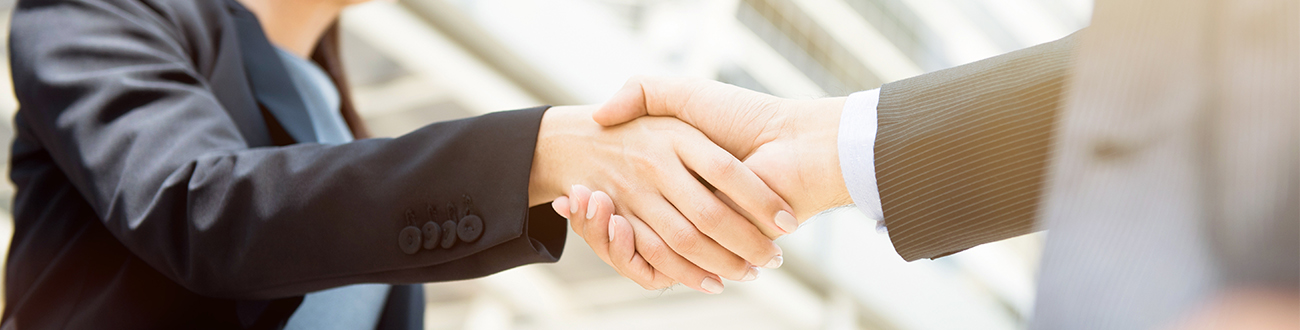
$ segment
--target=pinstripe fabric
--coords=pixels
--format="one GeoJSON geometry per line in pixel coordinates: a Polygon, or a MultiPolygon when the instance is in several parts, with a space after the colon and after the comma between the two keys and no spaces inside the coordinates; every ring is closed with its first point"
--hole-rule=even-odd
{"type": "Polygon", "coordinates": [[[877,107],[879,126],[875,148],[877,178],[886,224],[891,240],[899,254],[906,260],[941,257],[980,244],[1028,233],[1033,230],[1052,140],[1053,127],[1064,90],[1075,38],[1072,34],[1060,40],[966,65],[883,85],[877,107]]]}

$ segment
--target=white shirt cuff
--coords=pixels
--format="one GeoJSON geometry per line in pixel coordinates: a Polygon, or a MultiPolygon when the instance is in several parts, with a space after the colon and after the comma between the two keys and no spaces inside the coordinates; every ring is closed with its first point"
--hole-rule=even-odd
{"type": "Polygon", "coordinates": [[[877,229],[884,232],[883,212],[874,167],[874,146],[877,130],[877,107],[879,99],[879,88],[852,94],[847,99],[842,113],[838,135],[838,150],[841,168],[847,189],[857,208],[869,218],[877,221],[877,229]]]}

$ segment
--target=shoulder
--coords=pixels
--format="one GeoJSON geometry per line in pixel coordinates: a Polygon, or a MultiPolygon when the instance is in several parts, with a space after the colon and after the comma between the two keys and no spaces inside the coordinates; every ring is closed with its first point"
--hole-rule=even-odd
{"type": "Polygon", "coordinates": [[[214,51],[216,42],[230,24],[230,0],[20,0],[15,7],[11,21],[10,40],[10,54],[15,68],[36,68],[56,62],[112,60],[114,56],[146,52],[180,61],[198,62],[196,55],[214,51]]]}
{"type": "Polygon", "coordinates": [[[161,34],[178,40],[197,31],[214,31],[229,23],[230,0],[19,0],[14,9],[11,30],[11,43],[18,44],[41,41],[55,42],[78,39],[108,33],[132,33],[161,34]]]}
{"type": "Polygon", "coordinates": [[[230,9],[230,0],[19,0],[15,6],[15,16],[41,16],[53,12],[75,15],[79,13],[87,15],[99,13],[119,16],[129,18],[162,18],[175,21],[179,23],[206,23],[219,16],[227,13],[230,9]]]}

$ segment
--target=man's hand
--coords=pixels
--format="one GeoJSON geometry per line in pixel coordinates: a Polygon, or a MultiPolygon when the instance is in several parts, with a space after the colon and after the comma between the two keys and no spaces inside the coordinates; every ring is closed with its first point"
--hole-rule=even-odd
{"type": "MultiPolygon", "coordinates": [[[[851,203],[839,166],[837,143],[840,116],[845,98],[832,98],[812,100],[788,100],[709,80],[648,77],[634,77],[609,101],[593,114],[594,121],[606,126],[618,125],[643,116],[669,116],[678,118],[700,130],[711,140],[738,158],[792,206],[798,219],[802,221],[823,210],[851,203]]],[[[795,224],[777,224],[786,232],[793,231],[795,224]]],[[[756,221],[758,228],[764,228],[764,223],[756,221]]]]}

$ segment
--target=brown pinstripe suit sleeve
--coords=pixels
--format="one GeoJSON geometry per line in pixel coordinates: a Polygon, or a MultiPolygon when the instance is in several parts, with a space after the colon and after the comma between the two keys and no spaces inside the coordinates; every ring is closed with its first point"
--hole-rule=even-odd
{"type": "Polygon", "coordinates": [[[875,147],[876,173],[887,229],[897,252],[906,260],[941,257],[981,244],[1032,232],[1053,138],[1052,133],[1071,61],[1076,33],[1063,39],[965,65],[915,77],[882,86],[878,106],[878,131],[875,147]]]}

